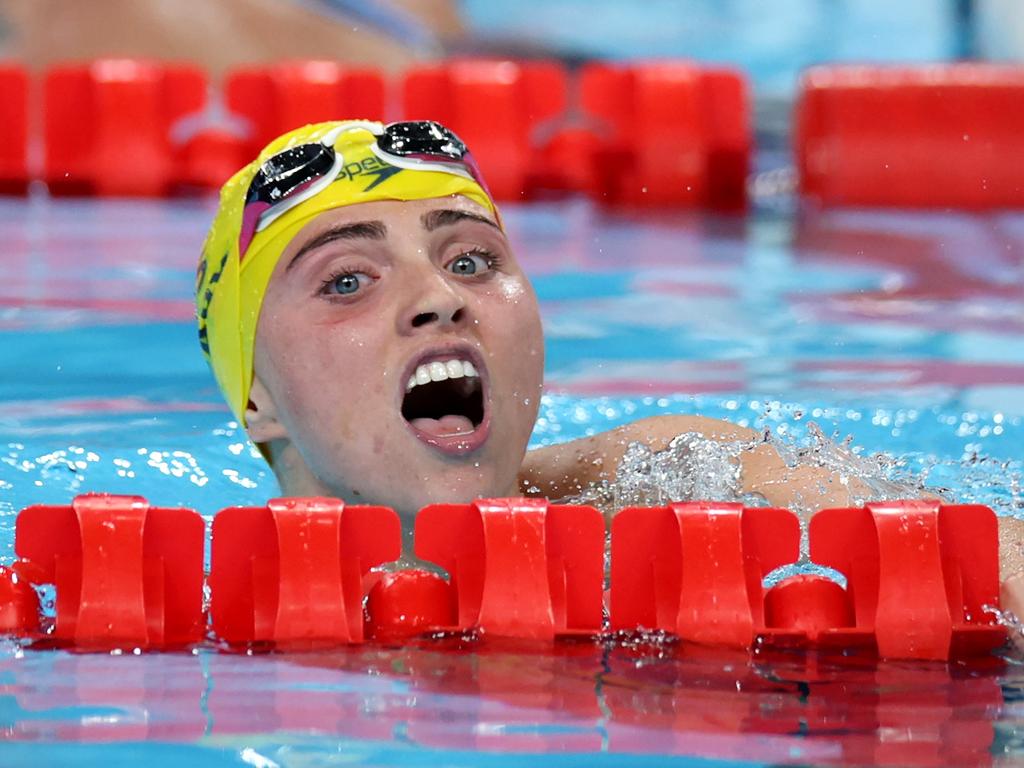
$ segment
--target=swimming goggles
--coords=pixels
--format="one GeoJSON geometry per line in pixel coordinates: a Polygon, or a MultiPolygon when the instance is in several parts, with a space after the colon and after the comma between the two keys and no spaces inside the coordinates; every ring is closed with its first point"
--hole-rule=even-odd
{"type": "Polygon", "coordinates": [[[326,134],[321,141],[294,146],[279,152],[263,162],[250,184],[245,200],[239,247],[242,258],[255,234],[264,230],[283,214],[316,195],[340,177],[345,171],[344,159],[335,146],[342,133],[359,130],[368,131],[376,137],[371,151],[384,165],[401,169],[442,172],[459,175],[474,181],[489,195],[481,173],[463,141],[447,127],[432,121],[412,121],[392,123],[382,127],[379,123],[350,121],[326,134]]]}

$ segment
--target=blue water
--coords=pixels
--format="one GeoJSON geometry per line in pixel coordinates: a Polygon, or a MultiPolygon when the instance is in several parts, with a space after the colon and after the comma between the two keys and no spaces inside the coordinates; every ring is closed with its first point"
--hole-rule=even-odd
{"type": "MultiPolygon", "coordinates": [[[[548,388],[533,441],[538,445],[576,437],[655,413],[701,413],[771,430],[783,444],[803,445],[813,423],[838,440],[846,439],[886,477],[923,479],[963,501],[982,501],[1003,514],[1024,514],[1024,215],[756,212],[745,218],[611,213],[574,202],[504,208],[511,236],[541,298],[547,337],[548,388]]],[[[329,654],[233,656],[206,650],[194,655],[102,655],[0,648],[0,764],[358,765],[627,764],[813,763],[974,764],[1015,759],[1024,680],[1012,658],[968,665],[884,664],[854,659],[734,654],[653,642],[535,647],[481,645],[353,648],[329,654]]],[[[190,298],[196,256],[211,210],[209,202],[52,201],[44,198],[0,201],[0,350],[0,560],[11,561],[15,512],[31,502],[66,502],[77,492],[141,493],[157,504],[192,506],[209,518],[222,506],[262,503],[277,492],[272,477],[232,422],[197,349],[190,298]]]]}
{"type": "Polygon", "coordinates": [[[606,0],[460,0],[463,17],[471,33],[494,42],[517,45],[521,49],[583,59],[683,58],[738,66],[749,75],[760,98],[793,98],[801,69],[824,61],[879,62],[935,61],[969,57],[1003,56],[1020,57],[1020,39],[1006,22],[1007,7],[997,3],[966,3],[953,0],[904,0],[896,6],[879,2],[831,0],[776,0],[770,4],[753,0],[650,0],[640,4],[606,0]]]}

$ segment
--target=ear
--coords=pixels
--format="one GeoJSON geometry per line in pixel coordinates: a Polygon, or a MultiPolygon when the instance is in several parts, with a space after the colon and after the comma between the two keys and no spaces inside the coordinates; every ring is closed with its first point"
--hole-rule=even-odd
{"type": "Polygon", "coordinates": [[[258,377],[254,376],[245,415],[248,434],[253,442],[259,444],[268,443],[274,440],[288,437],[287,431],[278,418],[276,406],[269,392],[258,377]]]}

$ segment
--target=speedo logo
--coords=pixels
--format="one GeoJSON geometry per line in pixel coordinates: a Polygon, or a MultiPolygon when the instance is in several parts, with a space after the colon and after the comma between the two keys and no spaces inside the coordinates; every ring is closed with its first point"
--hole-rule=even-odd
{"type": "Polygon", "coordinates": [[[345,163],[338,173],[338,180],[343,178],[353,181],[360,177],[368,177],[372,181],[361,191],[365,192],[369,191],[403,170],[403,169],[387,164],[375,156],[370,156],[359,162],[345,163]]]}

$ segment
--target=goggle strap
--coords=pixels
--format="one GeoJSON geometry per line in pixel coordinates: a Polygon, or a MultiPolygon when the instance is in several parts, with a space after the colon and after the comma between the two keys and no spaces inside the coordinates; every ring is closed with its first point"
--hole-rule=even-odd
{"type": "Polygon", "coordinates": [[[461,176],[471,181],[479,182],[460,160],[446,161],[427,161],[417,158],[403,157],[386,152],[374,144],[370,148],[374,155],[383,162],[393,166],[407,170],[420,171],[437,171],[461,176]]]}

